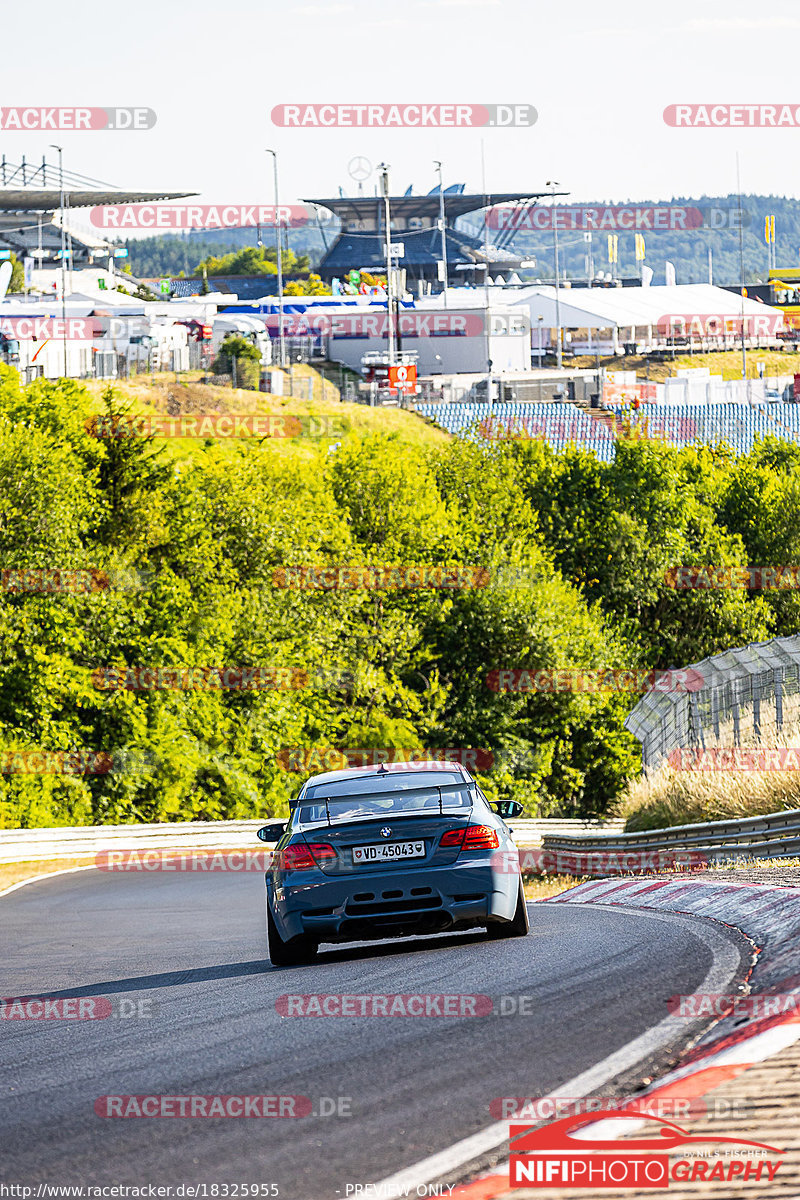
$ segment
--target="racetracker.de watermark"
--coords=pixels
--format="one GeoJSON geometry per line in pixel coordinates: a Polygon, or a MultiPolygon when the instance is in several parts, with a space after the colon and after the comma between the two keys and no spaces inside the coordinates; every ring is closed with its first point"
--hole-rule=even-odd
{"type": "Polygon", "coordinates": [[[487,685],[492,691],[512,693],[551,693],[574,692],[587,693],[610,692],[644,692],[653,690],[661,692],[688,692],[700,690],[704,684],[703,676],[693,668],[660,671],[644,669],[598,668],[593,669],[573,668],[533,670],[500,668],[489,671],[486,678],[487,685]]]}
{"type": "MultiPolygon", "coordinates": [[[[329,336],[337,340],[379,338],[388,339],[391,330],[403,339],[447,337],[481,337],[487,332],[487,325],[483,314],[472,313],[428,312],[402,311],[390,316],[385,312],[348,312],[335,314],[308,312],[297,314],[271,314],[263,318],[265,326],[271,337],[278,336],[282,326],[285,336],[307,336],[311,334],[329,336]]],[[[505,315],[491,313],[488,329],[493,334],[528,332],[529,327],[526,318],[520,314],[505,315]]]]}
{"type": "Polygon", "coordinates": [[[492,855],[492,868],[499,873],[547,875],[602,878],[621,875],[687,871],[704,869],[709,866],[709,859],[700,852],[683,850],[579,851],[523,848],[519,850],[497,851],[492,855]]]}
{"type": "Polygon", "coordinates": [[[433,763],[458,762],[471,771],[489,771],[494,763],[494,755],[490,750],[473,748],[422,749],[417,748],[405,749],[392,747],[364,748],[354,748],[315,747],[288,747],[280,749],[276,756],[276,763],[280,769],[293,772],[320,772],[355,767],[385,764],[401,764],[409,770],[428,771],[433,763]]]}
{"type": "Polygon", "coordinates": [[[462,104],[458,103],[432,104],[408,103],[391,104],[381,103],[359,104],[355,103],[301,103],[276,105],[271,111],[272,124],[284,128],[455,128],[530,127],[536,123],[538,115],[534,106],[529,104],[462,104]]]}
{"type": "Polygon", "coordinates": [[[335,220],[334,215],[327,210],[316,211],[309,205],[293,205],[273,206],[235,203],[207,205],[166,203],[139,204],[97,205],[90,210],[89,219],[94,227],[102,229],[191,229],[262,227],[300,228],[310,223],[328,224],[335,220]]]}
{"type": "Polygon", "coordinates": [[[272,852],[257,850],[210,849],[205,851],[193,851],[170,848],[144,850],[107,850],[96,853],[94,865],[100,870],[107,872],[179,872],[198,873],[225,872],[240,873],[269,871],[274,864],[274,856],[272,852]]]}
{"type": "Polygon", "coordinates": [[[82,748],[68,751],[46,749],[0,750],[0,775],[43,775],[58,774],[72,776],[106,774],[113,770],[114,762],[112,753],[82,748]]]}
{"type": "Polygon", "coordinates": [[[10,568],[0,568],[0,591],[11,594],[63,594],[74,595],[109,590],[112,585],[111,575],[106,571],[94,568],[77,569],[69,568],[10,568]]]}
{"type": "Polygon", "coordinates": [[[87,432],[95,438],[117,440],[136,437],[179,438],[244,438],[263,439],[304,437],[311,438],[340,438],[347,433],[350,423],[348,419],[336,415],[322,416],[245,413],[210,413],[148,416],[118,415],[111,416],[99,415],[90,418],[86,423],[87,432]]]}
{"type": "Polygon", "coordinates": [[[143,328],[144,322],[142,318],[126,319],[122,318],[78,317],[61,318],[31,314],[29,315],[0,317],[0,334],[9,339],[25,342],[53,340],[60,341],[89,341],[106,337],[122,337],[143,328]]]}
{"type": "Polygon", "coordinates": [[[670,104],[663,110],[663,119],[668,126],[679,128],[800,128],[800,104],[775,104],[713,103],[708,104],[670,104]]]}
{"type": "Polygon", "coordinates": [[[726,313],[668,313],[660,315],[655,324],[657,331],[665,338],[739,338],[743,336],[752,339],[774,337],[784,329],[784,317],[781,311],[736,314],[726,313]]]}
{"type": "Polygon", "coordinates": [[[134,999],[120,996],[96,996],[62,997],[34,996],[30,997],[0,999],[0,1021],[90,1021],[112,1019],[151,1019],[159,1013],[158,1006],[149,998],[134,999]]]}
{"type": "Polygon", "coordinates": [[[293,1119],[315,1115],[338,1116],[350,1116],[350,1097],[319,1097],[316,1106],[310,1097],[302,1095],[105,1095],[95,1100],[94,1111],[99,1118],[158,1119],[169,1118],[210,1119],[214,1118],[293,1119]],[[328,1102],[323,1106],[319,1103],[323,1100],[328,1102]]]}
{"type": "Polygon", "coordinates": [[[502,1120],[548,1121],[570,1115],[592,1114],[602,1110],[616,1109],[627,1114],[637,1114],[657,1120],[684,1120],[693,1117],[706,1117],[710,1119],[740,1119],[752,1113],[756,1106],[752,1099],[707,1096],[697,1097],[684,1097],[671,1094],[628,1098],[603,1096],[585,1097],[550,1096],[530,1097],[497,1097],[489,1105],[491,1117],[502,1120]]]}
{"type": "Polygon", "coordinates": [[[494,1010],[493,1000],[487,994],[373,994],[283,994],[275,1000],[275,1009],[281,1017],[387,1017],[391,1018],[414,1017],[481,1017],[491,1015],[494,1010]]]}
{"type": "Polygon", "coordinates": [[[745,209],[740,213],[737,207],[714,206],[644,205],[558,205],[534,206],[528,203],[494,205],[488,210],[487,221],[488,228],[539,231],[559,230],[588,232],[633,231],[661,232],[702,228],[736,228],[748,226],[751,220],[750,214],[745,209]]]}
{"type": "Polygon", "coordinates": [[[8,106],[0,108],[0,129],[4,132],[19,131],[23,132],[67,130],[72,131],[119,131],[148,130],[154,128],[157,118],[153,108],[137,106],[127,107],[8,106]]]}
{"type": "Polygon", "coordinates": [[[800,566],[795,565],[775,566],[685,566],[669,567],[664,575],[664,584],[676,590],[794,590],[800,588],[800,566]]]}
{"type": "Polygon", "coordinates": [[[409,590],[432,589],[456,590],[482,588],[488,584],[491,575],[487,569],[474,565],[446,566],[439,564],[408,564],[386,565],[339,564],[319,567],[294,565],[275,568],[272,577],[273,587],[297,590],[322,590],[327,591],[346,590],[409,590]]]}
{"type": "Polygon", "coordinates": [[[668,1010],[672,1015],[688,1019],[711,1016],[716,1017],[732,1016],[749,1019],[760,1019],[790,1015],[795,1016],[800,1015],[800,992],[762,994],[680,994],[669,997],[667,1002],[668,1010]]]}
{"type": "Polygon", "coordinates": [[[293,690],[340,691],[357,689],[362,684],[362,674],[358,671],[318,666],[299,667],[263,666],[252,668],[222,668],[202,666],[148,667],[134,665],[129,667],[98,667],[91,673],[94,688],[107,691],[172,690],[242,690],[246,691],[269,690],[293,690]]]}
{"type": "Polygon", "coordinates": [[[638,231],[683,230],[699,228],[704,225],[703,210],[693,206],[651,205],[572,206],[548,205],[539,207],[503,204],[490,207],[487,216],[487,226],[493,229],[514,229],[540,231],[562,230],[567,231],[638,231]]]}
{"type": "Polygon", "coordinates": [[[675,771],[740,771],[745,772],[800,771],[800,747],[744,747],[710,747],[706,749],[682,747],[672,750],[666,758],[667,764],[675,771]]]}
{"type": "Polygon", "coordinates": [[[112,667],[97,668],[92,674],[92,685],[99,690],[149,691],[154,690],[188,690],[205,691],[222,690],[245,691],[270,690],[298,690],[308,687],[311,681],[309,672],[299,668],[278,667],[228,668],[203,666],[189,667],[153,667],[134,666],[120,669],[112,667]]]}

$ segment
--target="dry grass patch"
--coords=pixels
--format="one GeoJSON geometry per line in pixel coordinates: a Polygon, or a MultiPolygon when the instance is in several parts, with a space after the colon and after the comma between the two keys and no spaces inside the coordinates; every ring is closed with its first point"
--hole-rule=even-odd
{"type": "Polygon", "coordinates": [[[763,721],[757,737],[754,730],[752,709],[743,707],[741,711],[739,748],[734,747],[734,729],[730,722],[721,723],[718,735],[708,729],[704,731],[706,755],[701,754],[698,769],[678,769],[665,765],[632,781],[614,807],[613,815],[624,818],[628,832],[710,821],[753,817],[800,807],[800,769],[780,770],[755,770],[746,768],[747,754],[740,755],[738,767],[735,751],[794,749],[800,763],[800,716],[797,710],[797,697],[788,697],[784,707],[786,718],[780,728],[771,721],[763,721]],[[709,769],[716,751],[724,751],[729,761],[717,768],[709,769]]]}
{"type": "MultiPolygon", "coordinates": [[[[712,374],[721,375],[725,381],[741,379],[742,350],[728,350],[699,354],[676,353],[675,358],[661,362],[641,356],[600,357],[599,365],[613,371],[626,371],[635,370],[641,379],[648,378],[652,382],[662,382],[674,376],[678,370],[689,368],[709,368],[712,374]]],[[[748,353],[748,375],[752,378],[758,377],[755,361],[766,363],[765,374],[769,376],[793,374],[798,368],[798,354],[792,351],[759,350],[748,353]]],[[[577,369],[595,369],[595,355],[576,356],[564,364],[577,369]]]]}
{"type": "Polygon", "coordinates": [[[524,877],[523,882],[526,900],[533,901],[546,900],[567,890],[585,881],[584,879],[565,875],[548,876],[524,877]]]}
{"type": "Polygon", "coordinates": [[[32,861],[9,864],[0,864],[0,892],[16,883],[42,875],[61,870],[66,870],[78,867],[93,866],[95,861],[95,855],[74,858],[68,858],[45,861],[32,861]]]}

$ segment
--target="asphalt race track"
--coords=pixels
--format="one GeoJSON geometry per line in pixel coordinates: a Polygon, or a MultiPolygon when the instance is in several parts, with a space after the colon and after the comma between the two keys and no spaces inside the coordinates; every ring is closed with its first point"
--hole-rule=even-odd
{"type": "Polygon", "coordinates": [[[152,1005],[152,1015],[98,1020],[0,1020],[0,1181],[30,1184],[275,1184],[281,1200],[326,1200],[347,1195],[347,1185],[380,1180],[493,1123],[492,1098],[546,1095],[664,1019],[669,995],[696,991],[712,964],[712,952],[687,920],[567,905],[532,904],[528,938],[489,943],[476,933],[323,950],[312,966],[277,970],[266,959],[263,877],[258,874],[109,874],[87,871],[32,884],[0,899],[0,996],[94,997],[152,1005]],[[342,1114],[276,1119],[192,1118],[122,1119],[97,1116],[94,1102],[103,1095],[309,1096],[314,1109],[340,1107],[342,1114]],[[489,994],[494,1013],[480,1017],[281,1017],[275,1000],[286,993],[489,994]],[[500,1015],[501,997],[525,996],[528,1015],[500,1015]]]}

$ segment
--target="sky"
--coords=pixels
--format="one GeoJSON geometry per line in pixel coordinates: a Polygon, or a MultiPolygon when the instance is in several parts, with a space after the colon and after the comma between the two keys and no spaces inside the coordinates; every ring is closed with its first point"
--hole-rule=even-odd
{"type": "MultiPolygon", "coordinates": [[[[149,130],[35,132],[0,129],[0,150],[9,161],[57,159],[50,142],[62,144],[65,168],[125,188],[198,192],[207,203],[266,204],[273,200],[272,161],[265,148],[277,150],[281,201],[358,192],[347,166],[356,156],[389,164],[392,193],[427,192],[438,183],[433,160],[442,159],[445,185],[464,182],[468,191],[543,191],[550,180],[574,200],[624,201],[735,192],[738,154],[742,191],[793,196],[800,194],[800,128],[670,128],[662,115],[667,104],[800,104],[800,87],[788,66],[800,32],[800,9],[795,0],[771,0],[770,5],[731,0],[724,6],[704,0],[678,6],[620,0],[604,5],[575,0],[568,4],[525,0],[302,0],[294,2],[141,0],[104,7],[78,0],[38,0],[34,11],[7,1],[3,8],[2,106],[137,106],[155,109],[157,123],[149,130]],[[434,129],[280,128],[271,119],[276,104],[382,103],[402,104],[528,104],[537,109],[537,122],[530,127],[434,129]]],[[[371,195],[378,180],[374,171],[362,186],[371,195]]]]}

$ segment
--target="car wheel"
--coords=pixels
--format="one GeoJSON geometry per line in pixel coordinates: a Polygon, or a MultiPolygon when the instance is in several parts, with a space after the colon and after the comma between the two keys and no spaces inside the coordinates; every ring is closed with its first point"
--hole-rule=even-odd
{"type": "Polygon", "coordinates": [[[529,931],[529,922],[522,881],[521,878],[519,882],[518,898],[514,916],[510,922],[493,922],[487,926],[487,936],[491,939],[501,939],[515,937],[525,937],[529,931]]]}
{"type": "Polygon", "coordinates": [[[267,908],[267,931],[269,956],[273,966],[292,966],[311,961],[317,953],[318,945],[309,935],[299,935],[284,942],[278,932],[268,903],[267,908]]]}

